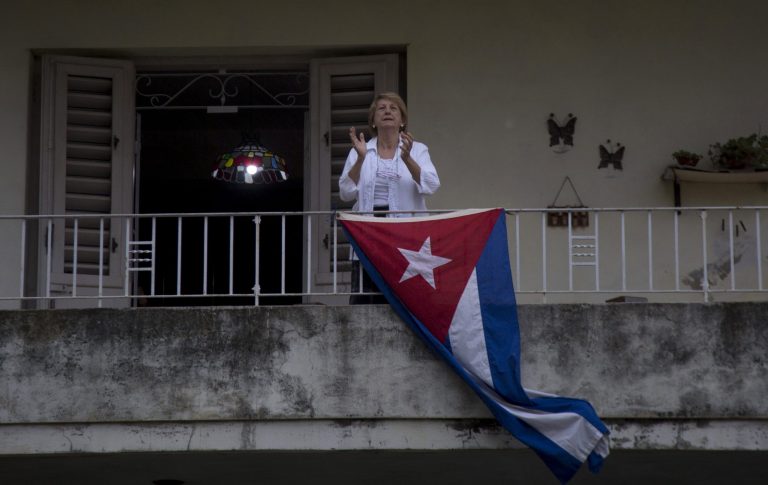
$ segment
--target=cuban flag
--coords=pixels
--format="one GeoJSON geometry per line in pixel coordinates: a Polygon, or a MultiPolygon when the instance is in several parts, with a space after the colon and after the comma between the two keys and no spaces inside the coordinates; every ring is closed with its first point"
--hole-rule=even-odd
{"type": "Polygon", "coordinates": [[[520,341],[516,307],[508,251],[505,215],[502,209],[468,210],[431,217],[397,218],[379,218],[340,213],[338,217],[362,264],[401,318],[466,381],[485,403],[498,421],[518,439],[536,452],[562,483],[569,481],[586,460],[592,472],[598,472],[609,452],[607,428],[587,401],[548,394],[522,388],[520,367],[520,341]]]}

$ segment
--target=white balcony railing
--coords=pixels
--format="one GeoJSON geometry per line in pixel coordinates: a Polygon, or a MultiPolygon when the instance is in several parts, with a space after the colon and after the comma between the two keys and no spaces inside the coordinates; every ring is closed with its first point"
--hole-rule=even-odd
{"type": "MultiPolygon", "coordinates": [[[[55,302],[77,299],[87,306],[102,306],[107,300],[121,301],[123,305],[248,304],[273,304],[333,300],[341,304],[349,293],[349,248],[332,212],[287,212],[283,213],[230,213],[0,216],[0,249],[19,258],[18,271],[15,284],[5,284],[0,300],[55,302]]],[[[657,301],[708,301],[715,299],[765,300],[763,263],[768,251],[761,219],[768,207],[741,207],[573,209],[506,209],[511,266],[519,300],[526,302],[598,302],[621,296],[652,298],[657,301]]]]}

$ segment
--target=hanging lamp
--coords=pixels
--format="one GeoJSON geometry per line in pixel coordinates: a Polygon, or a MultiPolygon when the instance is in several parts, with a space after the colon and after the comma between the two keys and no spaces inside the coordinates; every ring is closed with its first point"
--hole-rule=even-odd
{"type": "Polygon", "coordinates": [[[212,177],[218,180],[233,183],[258,184],[267,184],[283,182],[288,178],[286,171],[286,164],[285,160],[257,142],[250,140],[245,140],[232,150],[224,153],[219,156],[212,172],[212,177]]]}

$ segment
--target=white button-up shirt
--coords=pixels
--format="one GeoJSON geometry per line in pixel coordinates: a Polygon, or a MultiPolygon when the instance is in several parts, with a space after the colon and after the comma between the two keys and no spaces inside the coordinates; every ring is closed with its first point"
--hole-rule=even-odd
{"type": "MultiPolygon", "coordinates": [[[[394,178],[389,181],[389,191],[388,200],[389,210],[396,211],[405,211],[409,210],[420,211],[426,210],[425,196],[435,193],[440,186],[440,182],[435,168],[430,158],[427,146],[414,140],[410,155],[419,166],[421,170],[420,181],[416,182],[405,164],[401,159],[399,145],[396,150],[395,157],[399,178],[394,178]]],[[[374,188],[376,180],[376,173],[379,156],[377,150],[377,138],[375,137],[367,142],[367,152],[361,168],[359,181],[357,184],[347,175],[357,160],[358,154],[353,147],[348,156],[341,176],[339,180],[340,198],[345,201],[357,200],[352,210],[367,211],[372,211],[374,206],[374,188]]],[[[406,217],[412,214],[393,214],[392,217],[406,217]]]]}

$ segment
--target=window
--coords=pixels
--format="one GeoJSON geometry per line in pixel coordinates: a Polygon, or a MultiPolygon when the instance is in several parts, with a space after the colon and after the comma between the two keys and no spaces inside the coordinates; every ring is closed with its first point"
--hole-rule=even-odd
{"type": "MultiPolygon", "coordinates": [[[[134,68],[130,61],[51,56],[45,56],[42,61],[41,132],[41,161],[39,193],[39,213],[59,215],[85,214],[94,216],[131,213],[133,204],[134,116],[134,68]]],[[[79,219],[76,226],[73,218],[39,222],[38,292],[45,295],[49,281],[51,294],[70,294],[76,282],[78,295],[95,294],[99,285],[112,292],[123,286],[125,278],[121,261],[124,220],[94,217],[79,219]],[[48,256],[49,230],[51,251],[48,256]]]]}

